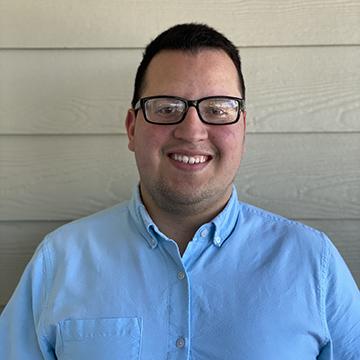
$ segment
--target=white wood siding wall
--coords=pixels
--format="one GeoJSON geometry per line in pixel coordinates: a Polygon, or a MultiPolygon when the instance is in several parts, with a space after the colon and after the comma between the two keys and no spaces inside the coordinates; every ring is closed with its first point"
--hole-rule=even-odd
{"type": "Polygon", "coordinates": [[[134,74],[144,47],[156,34],[175,23],[193,21],[206,22],[228,35],[240,49],[247,87],[248,119],[247,150],[237,182],[240,196],[243,200],[304,222],[327,232],[343,255],[356,279],[360,285],[360,2],[355,0],[256,0],[230,1],[190,0],[174,1],[154,0],[150,1],[40,0],[0,0],[0,307],[7,302],[29,258],[45,234],[64,223],[128,198],[137,176],[132,154],[128,152],[123,121],[131,98],[134,74]]]}

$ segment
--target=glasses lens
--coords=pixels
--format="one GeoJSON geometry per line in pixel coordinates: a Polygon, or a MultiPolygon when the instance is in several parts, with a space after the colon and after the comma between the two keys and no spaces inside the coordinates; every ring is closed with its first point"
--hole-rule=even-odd
{"type": "Polygon", "coordinates": [[[177,99],[162,97],[164,98],[158,98],[148,99],[145,103],[145,110],[147,119],[151,122],[162,124],[168,124],[175,123],[180,121],[186,108],[186,103],[180,100],[181,99],[177,99]]]}
{"type": "Polygon", "coordinates": [[[225,124],[234,122],[238,119],[239,111],[239,103],[236,99],[217,97],[219,98],[212,98],[203,100],[199,104],[199,110],[203,120],[209,123],[216,124],[225,124]]]}

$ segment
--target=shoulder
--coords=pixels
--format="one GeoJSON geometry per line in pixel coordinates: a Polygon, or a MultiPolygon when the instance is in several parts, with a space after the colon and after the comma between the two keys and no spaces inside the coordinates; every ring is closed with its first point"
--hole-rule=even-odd
{"type": "Polygon", "coordinates": [[[114,234],[121,234],[126,226],[129,226],[129,219],[128,202],[124,202],[114,206],[68,223],[47,234],[41,245],[50,252],[59,252],[70,251],[76,254],[76,250],[82,250],[87,247],[95,245],[95,243],[102,242],[104,243],[113,241],[114,234]]]}
{"type": "Polygon", "coordinates": [[[257,207],[246,203],[241,202],[239,203],[241,220],[245,223],[251,225],[255,228],[259,228],[267,230],[271,229],[275,232],[290,232],[317,238],[317,237],[322,238],[326,235],[323,232],[298,221],[293,220],[285,217],[263,209],[257,207]]]}
{"type": "Polygon", "coordinates": [[[290,254],[299,261],[304,257],[311,259],[321,267],[324,263],[329,255],[329,251],[332,251],[333,247],[331,242],[325,233],[302,223],[245,203],[239,203],[240,208],[238,226],[238,231],[245,235],[248,242],[254,247],[261,249],[261,252],[268,250],[274,255],[285,255],[290,254]]]}

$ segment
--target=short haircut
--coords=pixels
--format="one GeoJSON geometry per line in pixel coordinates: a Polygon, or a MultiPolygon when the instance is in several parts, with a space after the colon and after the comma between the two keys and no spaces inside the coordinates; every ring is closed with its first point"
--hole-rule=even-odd
{"type": "Polygon", "coordinates": [[[177,50],[195,53],[204,49],[210,49],[223,50],[230,58],[234,64],[238,73],[241,95],[245,100],[245,86],[241,68],[241,62],[239,53],[234,44],[223,35],[216,30],[205,24],[189,23],[176,25],[163,32],[148,44],[143,55],[143,58],[137,70],[134,87],[134,91],[131,105],[134,108],[141,95],[144,87],[146,71],[151,61],[155,55],[164,50],[177,50]]]}

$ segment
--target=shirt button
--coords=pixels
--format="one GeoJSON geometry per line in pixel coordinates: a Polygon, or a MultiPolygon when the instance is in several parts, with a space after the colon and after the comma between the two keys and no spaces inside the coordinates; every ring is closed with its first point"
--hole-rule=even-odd
{"type": "Polygon", "coordinates": [[[205,228],[202,232],[201,230],[200,236],[204,238],[207,236],[208,232],[207,228],[206,230],[205,228]]]}
{"type": "Polygon", "coordinates": [[[221,238],[218,236],[216,236],[214,240],[217,245],[219,245],[221,242],[221,238]]]}
{"type": "Polygon", "coordinates": [[[179,348],[183,348],[185,345],[185,339],[183,337],[179,337],[176,341],[176,347],[179,348]]]}
{"type": "Polygon", "coordinates": [[[185,273],[183,271],[179,271],[177,275],[177,277],[179,280],[183,280],[185,277],[185,273]]]}

